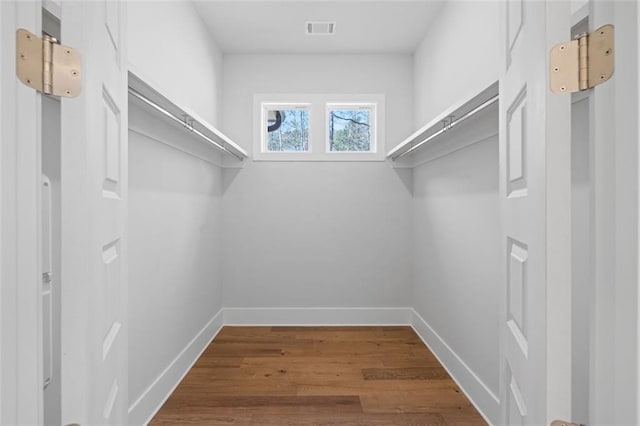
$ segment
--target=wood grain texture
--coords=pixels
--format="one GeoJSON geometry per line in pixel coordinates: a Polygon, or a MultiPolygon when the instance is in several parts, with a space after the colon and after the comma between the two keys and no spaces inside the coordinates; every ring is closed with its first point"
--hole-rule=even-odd
{"type": "Polygon", "coordinates": [[[153,419],[150,425],[447,425],[485,425],[484,421],[443,368],[410,327],[224,327],[153,419]]]}

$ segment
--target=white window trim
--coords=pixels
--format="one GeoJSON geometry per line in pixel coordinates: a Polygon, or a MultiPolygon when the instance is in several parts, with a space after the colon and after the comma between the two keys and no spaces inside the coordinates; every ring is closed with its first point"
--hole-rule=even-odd
{"type": "Polygon", "coordinates": [[[381,94],[255,94],[254,99],[254,113],[253,126],[254,130],[253,153],[253,161],[325,161],[329,162],[352,161],[385,161],[385,96],[381,94]],[[372,134],[372,144],[373,150],[369,152],[328,152],[328,107],[336,105],[344,106],[353,105],[375,105],[372,123],[375,130],[372,134]],[[264,111],[264,107],[269,105],[281,105],[285,106],[300,105],[309,105],[309,151],[303,152],[267,152],[264,148],[264,130],[266,126],[264,111]]]}

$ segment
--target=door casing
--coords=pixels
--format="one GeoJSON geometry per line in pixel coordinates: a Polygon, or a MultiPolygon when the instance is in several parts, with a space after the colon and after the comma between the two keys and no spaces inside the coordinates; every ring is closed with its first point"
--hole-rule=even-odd
{"type": "Polygon", "coordinates": [[[41,29],[41,4],[35,2],[0,2],[0,39],[4,53],[0,58],[0,128],[2,133],[0,151],[0,255],[0,424],[41,424],[43,416],[42,349],[42,329],[40,292],[41,284],[41,229],[40,210],[41,160],[40,156],[41,96],[20,83],[15,74],[15,56],[11,47],[15,45],[15,32],[17,28],[41,29]]]}

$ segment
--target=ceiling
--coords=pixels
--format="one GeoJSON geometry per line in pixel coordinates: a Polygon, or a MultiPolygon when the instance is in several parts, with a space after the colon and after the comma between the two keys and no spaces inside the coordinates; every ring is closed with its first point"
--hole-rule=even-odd
{"type": "Polygon", "coordinates": [[[194,2],[217,44],[226,53],[310,53],[314,54],[329,53],[411,53],[417,48],[442,4],[443,0],[344,0],[338,1],[316,0],[208,0],[194,2]],[[336,34],[331,36],[309,36],[305,34],[305,21],[336,21],[336,34]]]}

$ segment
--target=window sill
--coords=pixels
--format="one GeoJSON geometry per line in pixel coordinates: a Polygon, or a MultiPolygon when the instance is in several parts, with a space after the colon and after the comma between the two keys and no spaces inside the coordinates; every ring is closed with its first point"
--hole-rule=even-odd
{"type": "Polygon", "coordinates": [[[292,152],[285,153],[281,152],[266,153],[260,152],[253,155],[253,161],[294,162],[385,162],[385,153],[339,152],[334,153],[292,152]]]}

